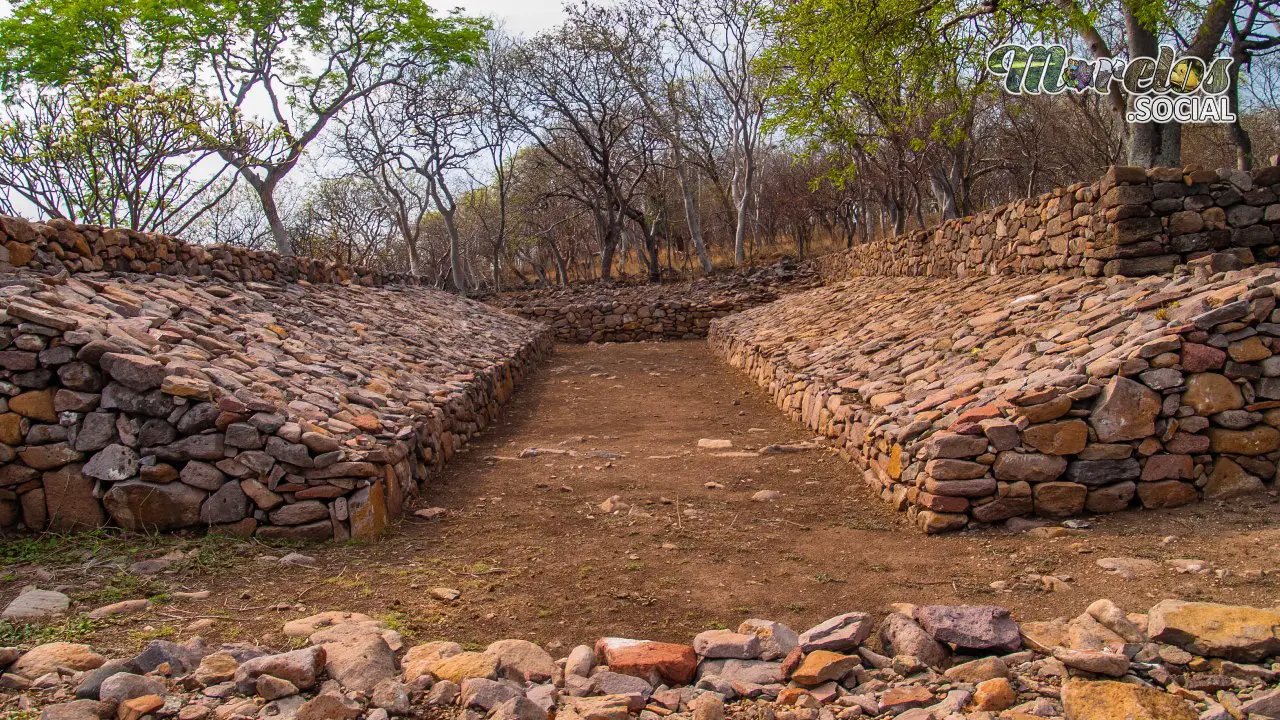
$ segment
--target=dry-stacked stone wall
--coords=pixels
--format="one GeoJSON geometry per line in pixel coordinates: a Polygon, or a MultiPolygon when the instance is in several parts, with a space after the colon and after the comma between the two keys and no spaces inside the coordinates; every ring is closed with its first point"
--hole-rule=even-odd
{"type": "Polygon", "coordinates": [[[1229,500],[1274,488],[1280,449],[1280,323],[1275,297],[1280,269],[1270,263],[1218,274],[1204,264],[1175,276],[1089,278],[1041,274],[949,279],[862,276],[712,322],[710,344],[726,361],[750,374],[788,414],[828,438],[861,469],[868,485],[930,533],[1000,522],[1018,516],[1057,518],[1135,508],[1169,508],[1201,500],[1229,500]]]}
{"type": "MultiPolygon", "coordinates": [[[[18,257],[29,241],[12,239],[7,242],[9,260],[28,260],[22,267],[0,263],[0,491],[0,527],[66,531],[112,524],[139,531],[205,528],[272,539],[320,540],[375,537],[423,487],[432,469],[447,461],[461,444],[489,424],[514,388],[553,347],[549,330],[451,294],[415,287],[237,281],[305,267],[277,257],[261,267],[251,264],[255,255],[164,243],[166,261],[131,252],[140,246],[108,243],[113,231],[34,225],[6,217],[0,222],[9,238],[42,238],[31,257],[18,257]],[[162,272],[190,270],[200,277],[89,272],[84,269],[129,256],[162,272]],[[122,251],[67,259],[63,240],[77,235],[96,247],[122,251]]],[[[321,268],[320,279],[338,279],[342,270],[321,268]]]]}
{"type": "Polygon", "coordinates": [[[983,275],[1041,273],[1141,276],[1168,272],[1187,262],[1211,257],[1220,268],[1239,267],[1280,257],[1280,167],[1269,167],[1250,173],[1231,170],[1211,171],[1192,168],[1159,168],[1113,167],[1097,182],[1061,188],[1033,199],[1020,200],[968,217],[943,222],[936,227],[879,240],[820,258],[817,264],[824,281],[833,282],[857,276],[884,275],[966,278],[983,275]]]}
{"type": "Polygon", "coordinates": [[[60,218],[36,224],[19,218],[0,216],[0,263],[50,274],[108,271],[207,277],[224,281],[307,281],[315,283],[351,283],[375,286],[389,284],[417,285],[421,282],[413,275],[381,272],[341,266],[327,261],[304,257],[290,257],[271,252],[221,245],[207,246],[187,243],[171,236],[90,225],[78,225],[60,218]]]}
{"type": "Polygon", "coordinates": [[[723,273],[694,281],[661,285],[613,285],[591,283],[556,289],[505,293],[489,298],[490,303],[524,318],[549,325],[558,341],[572,343],[689,339],[706,337],[711,320],[770,302],[787,293],[812,288],[820,283],[810,264],[800,267],[784,262],[767,267],[755,267],[739,272],[723,273]]]}

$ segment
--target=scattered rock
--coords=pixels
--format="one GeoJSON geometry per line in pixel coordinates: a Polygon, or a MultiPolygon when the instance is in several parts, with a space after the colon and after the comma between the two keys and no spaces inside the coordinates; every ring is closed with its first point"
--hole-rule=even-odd
{"type": "Polygon", "coordinates": [[[66,613],[70,605],[70,597],[60,592],[49,590],[32,589],[22,593],[8,604],[0,616],[7,620],[15,620],[25,622],[41,621],[60,616],[66,613]]]}
{"type": "Polygon", "coordinates": [[[1114,720],[1121,718],[1136,720],[1197,720],[1197,714],[1182,700],[1163,691],[1131,684],[1111,681],[1094,682],[1074,680],[1063,685],[1061,694],[1065,720],[1114,720]]]}

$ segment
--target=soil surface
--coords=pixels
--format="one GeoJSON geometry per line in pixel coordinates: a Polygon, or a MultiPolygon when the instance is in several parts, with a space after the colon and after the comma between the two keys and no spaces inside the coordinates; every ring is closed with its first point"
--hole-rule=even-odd
{"type": "MultiPolygon", "coordinates": [[[[702,341],[563,347],[518,394],[501,419],[442,472],[418,505],[449,510],[439,521],[409,517],[379,543],[295,548],[316,560],[312,566],[283,566],[274,560],[289,550],[234,542],[137,586],[135,592],[212,591],[204,602],[173,598],[140,615],[100,624],[88,640],[105,649],[141,644],[150,637],[187,638],[186,625],[199,617],[215,620],[198,634],[213,640],[241,639],[283,645],[284,621],[328,609],[353,610],[388,619],[414,642],[443,638],[480,646],[504,637],[528,638],[557,651],[607,634],[686,642],[697,632],[754,617],[780,620],[800,631],[832,615],[855,610],[884,612],[890,603],[991,603],[1009,606],[1019,620],[1078,615],[1094,598],[1109,597],[1128,610],[1142,611],[1165,596],[1265,606],[1280,605],[1280,504],[1273,494],[1245,501],[1089,518],[1089,528],[1049,539],[1000,529],[924,537],[869,491],[851,465],[823,447],[788,454],[755,454],[767,444],[812,441],[809,432],[780,413],[763,391],[713,356],[702,341]],[[1155,561],[1129,579],[1107,572],[1096,561],[1117,556],[1155,561]],[[1178,572],[1174,559],[1202,560],[1202,572],[1178,572]],[[702,438],[731,440],[729,450],[698,449],[702,438]],[[624,506],[609,513],[599,506],[615,495],[624,506]],[[761,489],[779,492],[777,499],[752,500],[761,489]],[[456,600],[441,599],[441,588],[459,591],[456,600]],[[1009,581],[1012,591],[992,589],[995,581],[1009,581]],[[549,451],[522,459],[529,447],[549,451]]],[[[8,602],[27,583],[88,593],[128,561],[172,551],[172,545],[148,548],[116,561],[83,554],[70,538],[65,561],[14,564],[0,580],[0,600],[8,602]]]]}

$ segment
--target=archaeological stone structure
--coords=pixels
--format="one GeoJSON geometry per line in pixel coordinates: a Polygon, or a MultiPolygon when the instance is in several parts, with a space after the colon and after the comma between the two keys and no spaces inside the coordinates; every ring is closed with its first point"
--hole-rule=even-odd
{"type": "Polygon", "coordinates": [[[821,260],[826,286],[713,322],[709,342],[725,360],[750,374],[788,414],[827,438],[857,466],[872,489],[930,533],[984,525],[1026,515],[1059,518],[1131,508],[1170,508],[1200,500],[1230,500],[1273,487],[1280,453],[1280,318],[1274,292],[1280,271],[1272,261],[1280,238],[1279,168],[1247,173],[1113,167],[1103,180],[942,225],[938,229],[856,248],[821,260]]]}
{"type": "Polygon", "coordinates": [[[780,262],[772,266],[750,268],[742,272],[724,273],[689,282],[664,285],[630,285],[606,286],[595,284],[554,289],[504,293],[490,299],[491,303],[526,318],[551,326],[558,341],[569,343],[604,342],[628,342],[669,339],[689,339],[706,337],[711,320],[776,300],[785,293],[811,288],[820,284],[810,264],[800,267],[788,262],[780,262]]]}
{"type": "Polygon", "coordinates": [[[502,294],[483,304],[413,285],[411,279],[233,248],[192,246],[168,237],[75,225],[0,218],[0,418],[0,526],[64,530],[110,523],[141,530],[209,527],[266,538],[322,539],[375,536],[459,445],[494,419],[500,405],[557,341],[583,343],[707,337],[715,353],[756,380],[784,411],[822,436],[852,461],[869,487],[929,533],[988,525],[1024,515],[1051,518],[1233,499],[1273,487],[1280,455],[1280,317],[1273,288],[1280,279],[1280,168],[1244,172],[1115,167],[1102,178],[906,235],[879,240],[797,265],[784,262],[675,285],[593,285],[502,294]]]}
{"type": "Polygon", "coordinates": [[[67,531],[112,524],[139,531],[205,528],[268,539],[321,540],[376,537],[460,445],[491,422],[516,385],[552,350],[550,331],[484,305],[431,289],[390,283],[397,278],[354,274],[330,264],[226,248],[193,246],[159,236],[56,223],[42,225],[2,217],[0,228],[0,437],[0,526],[67,531]]]}
{"type": "Polygon", "coordinates": [[[935,227],[878,240],[818,260],[825,281],[859,275],[898,275],[963,278],[980,275],[1050,272],[1096,276],[1136,276],[1170,272],[1178,265],[1210,253],[1226,253],[1241,265],[1274,260],[1280,253],[1273,227],[1280,219],[1275,187],[1280,181],[1280,167],[1272,166],[1251,173],[1172,168],[1113,168],[1098,182],[1076,184],[1035,198],[1015,201],[969,217],[946,221],[935,227]]]}

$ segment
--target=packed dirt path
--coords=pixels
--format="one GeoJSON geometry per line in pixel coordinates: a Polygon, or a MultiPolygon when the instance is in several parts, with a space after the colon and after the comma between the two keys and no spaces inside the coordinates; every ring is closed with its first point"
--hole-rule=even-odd
{"type": "Polygon", "coordinates": [[[283,566],[273,561],[286,551],[252,545],[246,560],[203,571],[191,569],[158,577],[171,590],[212,590],[205,602],[176,601],[97,631],[103,640],[124,644],[163,623],[181,637],[190,618],[214,618],[205,638],[276,640],[283,621],[321,610],[345,608],[387,618],[417,641],[443,639],[479,644],[512,636],[559,648],[607,634],[686,642],[695,632],[755,617],[780,620],[800,630],[828,617],[851,610],[882,611],[892,602],[974,602],[1007,605],[1022,620],[1076,615],[1095,598],[1110,597],[1128,609],[1144,610],[1161,597],[1208,599],[1259,606],[1277,605],[1280,595],[1275,558],[1280,550],[1280,503],[1273,497],[1160,512],[1131,512],[1091,520],[1092,527],[1052,539],[998,529],[925,538],[868,491],[850,464],[823,448],[783,454],[756,454],[765,445],[813,440],[804,428],[786,419],[759,388],[715,358],[702,342],[560,347],[493,426],[448,467],[420,503],[449,510],[441,520],[409,518],[379,543],[297,548],[317,561],[311,566],[283,566]],[[1130,581],[1108,573],[1095,561],[1110,557],[1145,558],[1154,562],[1130,581]],[[1167,560],[1203,560],[1203,572],[1178,572],[1167,560]],[[730,450],[699,449],[703,438],[731,440],[730,450]],[[616,495],[622,506],[608,513],[600,505],[616,495]],[[764,489],[781,493],[776,499],[753,500],[764,489]],[[1010,581],[1012,592],[992,590],[995,581],[1010,581]],[[521,459],[529,447],[552,451],[521,459]],[[441,587],[459,591],[457,599],[444,599],[441,587]]]}

